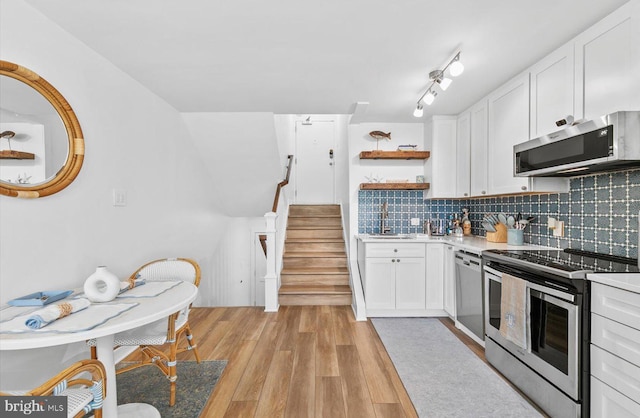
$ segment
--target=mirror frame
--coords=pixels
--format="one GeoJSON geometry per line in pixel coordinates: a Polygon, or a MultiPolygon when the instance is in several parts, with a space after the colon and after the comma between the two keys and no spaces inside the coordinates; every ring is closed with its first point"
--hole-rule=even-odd
{"type": "Polygon", "coordinates": [[[0,182],[0,195],[27,198],[36,198],[50,195],[60,191],[66,187],[76,178],[83,164],[85,149],[82,131],[78,120],[72,108],[62,95],[50,84],[33,71],[21,66],[4,60],[0,60],[0,76],[7,76],[23,82],[37,91],[50,102],[59,115],[65,127],[68,138],[68,154],[64,166],[51,178],[44,182],[30,186],[16,183],[0,182]]]}

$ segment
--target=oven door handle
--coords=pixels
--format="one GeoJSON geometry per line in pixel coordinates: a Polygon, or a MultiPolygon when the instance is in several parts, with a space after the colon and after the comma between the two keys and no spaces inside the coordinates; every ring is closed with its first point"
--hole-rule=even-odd
{"type": "MultiPolygon", "coordinates": [[[[574,304],[575,302],[575,296],[569,293],[558,290],[550,286],[542,286],[536,283],[524,279],[527,283],[527,288],[537,291],[543,294],[547,294],[571,303],[574,304]]],[[[503,273],[493,268],[488,266],[484,266],[485,273],[488,279],[501,283],[502,275],[503,273]]]]}
{"type": "MultiPolygon", "coordinates": [[[[553,299],[568,305],[571,306],[575,306],[575,296],[565,292],[560,291],[556,289],[549,287],[542,286],[531,282],[527,282],[527,288],[531,289],[531,293],[535,292],[544,296],[550,296],[554,297],[553,299]]],[[[552,302],[554,300],[548,300],[552,302]]]]}

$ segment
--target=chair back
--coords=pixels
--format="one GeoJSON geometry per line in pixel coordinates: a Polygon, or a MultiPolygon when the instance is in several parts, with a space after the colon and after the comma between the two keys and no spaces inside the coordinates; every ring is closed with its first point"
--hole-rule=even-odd
{"type": "Polygon", "coordinates": [[[179,280],[189,282],[199,287],[201,276],[201,271],[199,265],[193,260],[185,258],[168,258],[166,259],[154,260],[140,267],[136,272],[132,274],[131,278],[135,278],[139,277],[148,281],[174,281],[179,280]]]}

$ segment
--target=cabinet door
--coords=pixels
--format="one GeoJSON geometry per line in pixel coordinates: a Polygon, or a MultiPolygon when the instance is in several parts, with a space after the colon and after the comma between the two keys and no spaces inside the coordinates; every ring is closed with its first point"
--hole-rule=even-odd
{"type": "Polygon", "coordinates": [[[636,418],[640,416],[640,404],[635,402],[594,377],[591,377],[591,389],[590,416],[593,418],[636,418]]]}
{"type": "Polygon", "coordinates": [[[573,101],[574,97],[574,55],[573,44],[571,43],[558,49],[530,68],[531,77],[531,122],[530,137],[535,138],[561,129],[554,123],[568,115],[574,115],[573,101]]]}
{"type": "Polygon", "coordinates": [[[615,111],[640,109],[640,78],[637,73],[640,66],[640,51],[637,43],[640,38],[640,8],[637,2],[629,2],[578,36],[575,45],[576,62],[575,69],[576,92],[575,97],[577,115],[586,119],[592,119],[615,111]]]}
{"type": "Polygon", "coordinates": [[[528,190],[528,178],[514,177],[513,159],[513,146],[519,143],[527,141],[529,136],[529,72],[512,80],[490,95],[488,105],[489,152],[488,159],[488,194],[498,194],[522,192],[528,190]]]}
{"type": "Polygon", "coordinates": [[[457,118],[456,141],[456,197],[469,197],[470,193],[470,128],[470,112],[465,112],[457,118]]]}
{"type": "Polygon", "coordinates": [[[426,309],[444,309],[444,244],[427,244],[426,256],[427,260],[426,283],[426,309]]]}
{"type": "Polygon", "coordinates": [[[444,263],[443,267],[444,271],[444,309],[450,317],[455,318],[455,310],[456,306],[455,299],[455,250],[453,246],[449,245],[444,245],[444,263]]]}
{"type": "Polygon", "coordinates": [[[395,309],[396,292],[395,277],[395,258],[367,258],[365,262],[366,264],[366,274],[365,303],[367,309],[395,309]]]}
{"type": "Polygon", "coordinates": [[[431,164],[431,182],[429,194],[430,198],[451,198],[456,197],[456,173],[457,169],[456,164],[456,118],[447,116],[435,116],[432,118],[431,135],[431,154],[429,160],[431,164]]]}
{"type": "Polygon", "coordinates": [[[398,258],[395,263],[396,271],[396,309],[425,309],[425,260],[423,256],[422,258],[398,258]]]}
{"type": "Polygon", "coordinates": [[[487,125],[488,117],[487,99],[484,99],[470,109],[470,115],[470,190],[471,196],[482,196],[487,194],[487,173],[488,129],[487,125]]]}

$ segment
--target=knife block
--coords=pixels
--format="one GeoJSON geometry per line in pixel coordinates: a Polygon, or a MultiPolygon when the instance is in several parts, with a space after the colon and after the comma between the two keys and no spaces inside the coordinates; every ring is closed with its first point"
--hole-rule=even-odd
{"type": "Polygon", "coordinates": [[[497,223],[499,224],[495,224],[496,232],[486,232],[486,240],[490,242],[501,243],[507,243],[507,226],[501,223],[497,223]]]}

